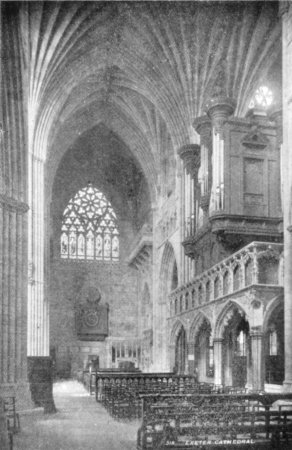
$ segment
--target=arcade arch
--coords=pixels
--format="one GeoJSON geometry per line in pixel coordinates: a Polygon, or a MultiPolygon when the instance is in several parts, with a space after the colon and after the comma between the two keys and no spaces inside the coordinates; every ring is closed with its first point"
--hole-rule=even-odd
{"type": "Polygon", "coordinates": [[[284,369],[284,306],[283,297],[281,296],[274,299],[271,303],[266,314],[263,327],[264,341],[264,356],[265,362],[264,366],[265,374],[265,383],[270,384],[282,384],[285,378],[284,369]]]}
{"type": "Polygon", "coordinates": [[[217,369],[220,374],[219,378],[220,384],[227,386],[245,387],[248,381],[248,370],[251,360],[249,324],[245,317],[245,313],[238,306],[231,302],[221,313],[217,321],[215,332],[215,337],[219,340],[221,347],[221,352],[222,356],[219,360],[220,367],[217,369]]]}
{"type": "Polygon", "coordinates": [[[163,252],[160,265],[159,280],[159,300],[156,312],[156,321],[154,329],[156,336],[156,351],[160,353],[160,354],[157,360],[161,360],[159,370],[165,370],[172,369],[170,359],[172,358],[168,358],[167,327],[167,318],[169,314],[169,309],[168,298],[170,293],[177,284],[177,264],[174,249],[170,242],[167,242],[163,252]]]}

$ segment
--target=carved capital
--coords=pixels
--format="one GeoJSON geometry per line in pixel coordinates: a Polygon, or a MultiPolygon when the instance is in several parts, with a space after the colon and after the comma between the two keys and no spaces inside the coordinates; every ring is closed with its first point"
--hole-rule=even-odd
{"type": "Polygon", "coordinates": [[[255,327],[251,327],[249,333],[251,338],[258,339],[262,338],[263,336],[263,331],[262,326],[253,326],[255,327]]]}
{"type": "Polygon", "coordinates": [[[219,345],[221,344],[222,346],[223,342],[223,338],[214,338],[213,341],[213,345],[217,345],[215,344],[219,345]]]}
{"type": "Polygon", "coordinates": [[[196,118],[193,123],[193,126],[196,131],[201,137],[202,138],[211,136],[211,132],[212,124],[210,118],[206,115],[204,115],[196,118]]]}

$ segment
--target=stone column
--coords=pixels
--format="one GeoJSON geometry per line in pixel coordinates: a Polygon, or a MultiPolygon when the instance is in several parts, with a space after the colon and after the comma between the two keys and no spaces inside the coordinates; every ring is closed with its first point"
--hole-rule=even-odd
{"type": "Polygon", "coordinates": [[[275,122],[277,131],[277,147],[279,151],[280,155],[280,168],[281,184],[280,188],[281,198],[281,204],[282,214],[283,212],[283,185],[285,169],[283,165],[283,145],[282,147],[283,139],[283,117],[282,110],[278,108],[274,108],[273,112],[271,113],[270,118],[275,122]]]}
{"type": "Polygon", "coordinates": [[[0,2],[0,40],[2,63],[0,70],[1,85],[0,126],[0,257],[0,278],[1,282],[0,297],[0,395],[15,395],[18,409],[25,409],[31,407],[29,388],[27,381],[27,361],[26,357],[27,331],[27,218],[28,206],[26,200],[27,166],[27,147],[25,103],[25,90],[27,86],[22,63],[23,52],[21,31],[18,26],[19,7],[8,3],[0,2]]]}
{"type": "Polygon", "coordinates": [[[224,130],[224,125],[228,118],[234,111],[235,105],[233,100],[225,97],[214,97],[207,103],[206,108],[207,113],[211,120],[212,124],[213,155],[212,168],[212,185],[210,210],[215,211],[219,211],[225,209],[225,194],[224,190],[225,168],[224,130]]]}
{"type": "Polygon", "coordinates": [[[2,392],[9,395],[16,395],[18,406],[29,407],[30,405],[29,391],[27,383],[26,340],[27,325],[26,284],[25,270],[26,266],[26,238],[25,234],[26,226],[26,214],[29,207],[24,203],[16,200],[10,197],[0,194],[0,251],[3,258],[0,267],[2,306],[0,310],[0,397],[2,392]]]}
{"type": "Polygon", "coordinates": [[[44,296],[45,282],[44,278],[45,268],[45,235],[44,231],[45,227],[44,212],[45,205],[44,192],[44,161],[33,155],[29,155],[29,178],[30,182],[29,191],[29,202],[30,210],[28,216],[28,261],[29,266],[28,303],[28,313],[29,317],[28,324],[28,356],[49,356],[49,342],[48,327],[46,322],[48,319],[48,306],[44,296]]]}
{"type": "Polygon", "coordinates": [[[251,352],[250,359],[250,369],[249,366],[249,355],[247,355],[247,377],[248,375],[247,383],[248,387],[254,390],[260,391],[264,389],[264,356],[263,337],[263,333],[261,327],[255,327],[250,329],[250,337],[251,343],[250,348],[251,352]]]}
{"type": "MultiPolygon", "coordinates": [[[[177,151],[183,162],[182,189],[182,221],[182,242],[187,237],[191,236],[195,233],[198,221],[198,212],[200,193],[198,186],[198,172],[200,165],[200,147],[196,144],[188,144],[190,145],[185,145],[177,151]],[[189,224],[189,233],[187,230],[187,224],[189,224]],[[193,192],[189,191],[193,188],[193,192]]],[[[184,253],[183,258],[185,270],[184,269],[183,283],[189,282],[190,270],[186,270],[189,266],[190,262],[188,257],[184,253]]]]}
{"type": "Polygon", "coordinates": [[[28,217],[28,335],[27,345],[28,365],[28,373],[31,391],[33,400],[36,406],[43,406],[46,413],[51,413],[56,411],[53,399],[52,390],[52,364],[49,352],[49,309],[48,298],[46,294],[46,283],[48,280],[48,256],[46,241],[48,235],[46,228],[47,224],[46,215],[46,203],[44,187],[45,160],[35,153],[33,142],[29,139],[30,151],[28,157],[28,203],[30,207],[28,217]]]}
{"type": "Polygon", "coordinates": [[[284,386],[287,391],[292,391],[292,295],[292,201],[292,154],[291,150],[292,146],[292,85],[291,81],[292,65],[292,7],[291,3],[287,1],[282,1],[279,6],[282,17],[282,58],[283,88],[283,167],[285,171],[283,174],[283,208],[284,230],[284,289],[285,345],[285,375],[284,386]]]}
{"type": "Polygon", "coordinates": [[[223,365],[222,357],[223,359],[223,340],[222,338],[218,338],[213,340],[214,356],[214,384],[219,385],[223,384],[222,363],[223,365]]]}
{"type": "Polygon", "coordinates": [[[169,352],[169,368],[170,372],[173,372],[175,365],[175,344],[171,344],[168,346],[169,352]]]}

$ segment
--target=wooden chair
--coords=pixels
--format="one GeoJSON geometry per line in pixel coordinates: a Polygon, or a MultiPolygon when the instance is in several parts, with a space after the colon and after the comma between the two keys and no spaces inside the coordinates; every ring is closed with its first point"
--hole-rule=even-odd
{"type": "Polygon", "coordinates": [[[8,429],[12,434],[14,434],[20,431],[20,420],[19,415],[16,410],[16,404],[15,397],[13,396],[8,396],[4,398],[4,408],[7,419],[7,423],[8,429]]]}

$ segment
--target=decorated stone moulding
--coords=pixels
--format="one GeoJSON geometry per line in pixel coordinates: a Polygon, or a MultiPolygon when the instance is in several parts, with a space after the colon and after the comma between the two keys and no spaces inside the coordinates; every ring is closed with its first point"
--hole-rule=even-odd
{"type": "Polygon", "coordinates": [[[234,100],[230,98],[222,96],[223,97],[214,97],[209,100],[206,104],[205,108],[206,112],[210,118],[214,127],[216,132],[220,133],[224,124],[230,115],[234,112],[236,104],[234,100]]]}
{"type": "Polygon", "coordinates": [[[268,106],[264,106],[260,104],[257,103],[248,109],[246,114],[246,118],[250,118],[254,119],[261,118],[266,118],[268,117],[267,110],[269,108],[268,106]]]}
{"type": "Polygon", "coordinates": [[[201,161],[200,160],[200,146],[197,144],[188,144],[179,148],[177,152],[180,157],[183,161],[185,169],[193,178],[199,169],[201,161]]]}
{"type": "Polygon", "coordinates": [[[249,332],[250,336],[262,336],[263,334],[263,330],[262,326],[252,326],[254,327],[250,327],[250,331],[249,332]]]}
{"type": "Polygon", "coordinates": [[[242,145],[248,148],[253,149],[262,150],[260,149],[265,149],[270,143],[269,139],[262,133],[259,131],[257,125],[253,126],[251,132],[247,133],[243,138],[241,141],[242,145]]]}

